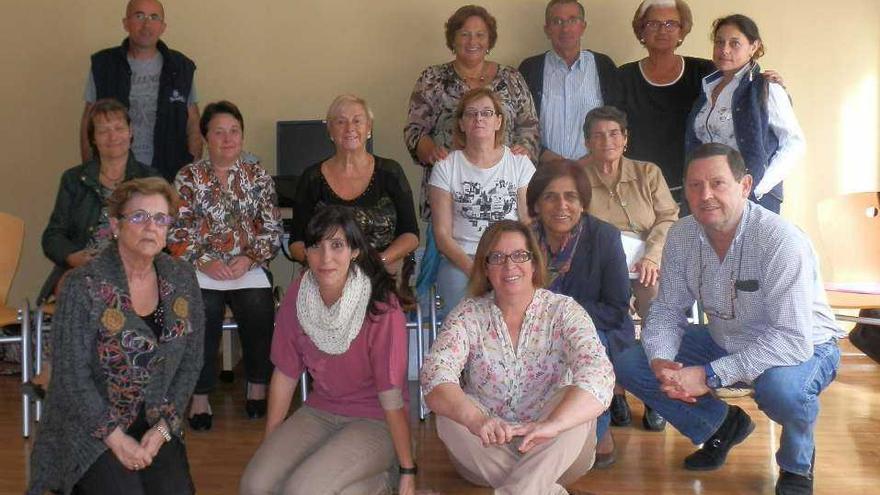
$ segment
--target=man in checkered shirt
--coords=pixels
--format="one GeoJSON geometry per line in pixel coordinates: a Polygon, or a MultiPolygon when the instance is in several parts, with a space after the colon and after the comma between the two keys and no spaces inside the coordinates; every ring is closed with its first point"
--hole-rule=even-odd
{"type": "Polygon", "coordinates": [[[806,235],[792,224],[747,199],[753,185],[740,153],[727,145],[711,143],[694,150],[685,172],[685,194],[693,214],[680,220],[670,229],[664,250],[659,293],[652,306],[642,334],[642,346],[632,348],[615,361],[615,372],[622,385],[659,413],[700,448],[684,460],[686,470],[711,470],[722,466],[730,449],[747,438],[755,426],[749,416],[737,406],[729,406],[711,393],[714,389],[740,383],[753,385],[758,407],[783,428],[776,459],[781,469],[776,494],[812,494],[815,448],[813,432],[819,409],[818,395],[835,377],[839,362],[838,339],[845,335],[835,323],[824,294],[816,256],[806,235]],[[698,300],[708,317],[708,325],[688,325],[685,312],[698,300]]]}

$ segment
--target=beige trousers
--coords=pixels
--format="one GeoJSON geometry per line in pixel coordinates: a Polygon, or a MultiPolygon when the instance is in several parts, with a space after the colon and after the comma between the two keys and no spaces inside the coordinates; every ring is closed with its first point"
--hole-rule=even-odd
{"type": "Polygon", "coordinates": [[[657,297],[659,284],[650,287],[646,287],[637,280],[631,280],[631,287],[635,302],[634,306],[637,314],[643,322],[647,316],[652,302],[657,297]]]}
{"type": "Polygon", "coordinates": [[[395,463],[396,456],[386,421],[339,416],[303,405],[264,441],[250,461],[240,482],[240,495],[313,495],[317,494],[350,495],[383,495],[388,493],[391,481],[389,471],[395,463]]]}
{"type": "Polygon", "coordinates": [[[479,438],[474,435],[464,426],[446,417],[436,416],[438,436],[446,446],[453,464],[461,476],[475,485],[492,487],[496,495],[568,495],[564,485],[572,483],[587,473],[594,463],[596,442],[596,421],[592,420],[562,433],[554,439],[536,447],[526,454],[522,454],[517,450],[521,439],[516,439],[508,445],[483,447],[479,438]]]}

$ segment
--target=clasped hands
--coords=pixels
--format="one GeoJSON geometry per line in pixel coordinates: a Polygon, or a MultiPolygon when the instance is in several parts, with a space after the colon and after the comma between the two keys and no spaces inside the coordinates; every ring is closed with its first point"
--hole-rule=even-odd
{"type": "Polygon", "coordinates": [[[660,383],[660,388],[668,397],[690,403],[696,402],[697,398],[710,392],[709,388],[706,384],[706,374],[703,366],[690,366],[686,367],[681,363],[665,359],[657,359],[651,361],[650,366],[655,376],[660,383]]]}
{"type": "Polygon", "coordinates": [[[500,418],[483,416],[467,427],[469,431],[480,439],[484,448],[493,445],[502,445],[510,442],[516,437],[523,437],[518,449],[522,453],[526,453],[536,446],[556,437],[562,431],[551,421],[539,421],[515,424],[510,423],[500,418]]]}
{"type": "Polygon", "coordinates": [[[124,467],[135,471],[148,468],[166,440],[156,428],[150,428],[143,436],[139,442],[118,427],[105,439],[105,443],[124,467]]]}
{"type": "Polygon", "coordinates": [[[217,280],[235,280],[241,277],[250,270],[252,263],[251,257],[243,256],[236,256],[230,260],[228,264],[220,260],[216,259],[199,264],[199,270],[206,274],[211,278],[217,280]]]}

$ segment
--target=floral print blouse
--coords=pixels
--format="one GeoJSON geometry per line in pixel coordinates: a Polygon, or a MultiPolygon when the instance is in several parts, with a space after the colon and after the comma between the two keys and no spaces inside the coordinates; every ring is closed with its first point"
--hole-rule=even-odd
{"type": "Polygon", "coordinates": [[[545,404],[559,388],[573,384],[590,393],[606,408],[610,404],[615,378],[612,366],[598,337],[593,323],[584,309],[570,297],[538,289],[526,311],[522,324],[516,350],[512,345],[501,311],[494,302],[494,293],[464,300],[447,318],[423,365],[420,376],[424,395],[428,394],[437,386],[444,383],[458,383],[463,371],[463,390],[487,414],[512,422],[530,422],[538,419],[545,404]]]}
{"type": "MultiPolygon", "coordinates": [[[[462,96],[470,89],[464,80],[456,73],[451,62],[428,67],[422,72],[416,83],[410,98],[407,123],[404,129],[405,143],[415,163],[426,167],[422,182],[421,210],[423,218],[429,218],[426,188],[432,165],[421,163],[416,154],[416,148],[421,137],[426,135],[432,138],[436,145],[452,150],[463,148],[463,143],[453,143],[453,131],[455,124],[454,113],[462,96]]],[[[514,68],[498,64],[497,74],[487,86],[497,94],[502,103],[506,125],[503,143],[509,146],[518,144],[527,148],[532,163],[537,163],[540,141],[539,122],[531,94],[522,75],[514,68]]]]}
{"type": "Polygon", "coordinates": [[[266,267],[279,248],[282,231],[279,212],[276,206],[276,196],[273,180],[255,159],[244,155],[231,166],[226,179],[226,188],[222,187],[209,159],[204,159],[182,168],[176,177],[175,186],[182,201],[176,223],[169,233],[169,248],[174,255],[182,257],[193,263],[218,259],[228,263],[234,256],[245,255],[252,259],[254,263],[266,267]]]}

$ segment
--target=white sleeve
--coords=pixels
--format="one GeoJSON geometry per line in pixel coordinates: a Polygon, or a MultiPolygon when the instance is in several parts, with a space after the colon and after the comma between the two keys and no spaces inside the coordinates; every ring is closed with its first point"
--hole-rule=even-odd
{"type": "Polygon", "coordinates": [[[451,192],[452,188],[451,179],[451,171],[454,159],[454,152],[448,155],[447,157],[440,161],[432,168],[429,180],[429,185],[437,187],[446,191],[451,192]]]}
{"type": "Polygon", "coordinates": [[[760,183],[755,186],[755,196],[759,199],[782,181],[795,167],[804,155],[806,146],[804,135],[795,115],[787,92],[779,85],[771,82],[768,87],[768,102],[767,100],[769,126],[778,139],[778,148],[771,160],[760,183]]]}
{"type": "Polygon", "coordinates": [[[518,160],[518,176],[517,180],[518,188],[527,187],[536,170],[535,167],[529,158],[525,155],[517,156],[518,160]]]}
{"type": "Polygon", "coordinates": [[[89,68],[85,89],[84,92],[84,101],[88,103],[94,103],[96,100],[96,87],[93,75],[91,68],[89,68]]]}

